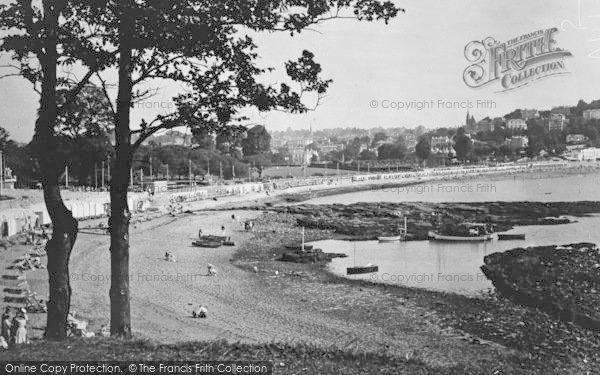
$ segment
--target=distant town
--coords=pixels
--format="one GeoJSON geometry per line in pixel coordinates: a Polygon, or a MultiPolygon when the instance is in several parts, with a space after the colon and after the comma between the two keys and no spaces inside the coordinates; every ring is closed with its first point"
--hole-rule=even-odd
{"type": "MultiPolygon", "coordinates": [[[[291,129],[269,132],[261,124],[245,129],[235,129],[225,134],[214,134],[198,132],[184,133],[175,129],[148,138],[136,153],[131,172],[132,184],[148,180],[163,179],[202,183],[236,179],[261,179],[263,170],[272,166],[309,166],[348,170],[368,171],[409,169],[464,164],[479,164],[554,158],[573,161],[600,160],[600,99],[587,103],[581,100],[574,106],[560,106],[549,109],[517,109],[501,117],[476,118],[467,110],[462,124],[434,129],[418,126],[414,128],[401,127],[391,128],[375,127],[367,129],[343,127],[314,130],[310,124],[304,129],[291,129]]],[[[63,180],[66,185],[108,189],[114,135],[98,126],[93,137],[65,137],[63,153],[69,162],[63,180]]],[[[33,187],[39,180],[39,170],[29,145],[15,143],[5,130],[2,139],[4,181],[18,187],[33,187]]],[[[85,130],[91,125],[83,123],[76,126],[85,130]]]]}
{"type": "Polygon", "coordinates": [[[430,129],[420,126],[413,128],[373,128],[369,129],[347,128],[337,128],[314,131],[310,129],[273,132],[271,144],[275,162],[296,164],[308,164],[334,162],[346,163],[359,161],[390,160],[400,160],[407,163],[422,162],[429,166],[462,163],[475,163],[494,161],[509,161],[527,158],[554,156],[570,160],[595,160],[600,158],[599,139],[600,100],[587,103],[581,100],[575,107],[561,106],[547,110],[529,109],[518,109],[501,117],[477,119],[467,111],[464,123],[459,126],[430,129]]]}

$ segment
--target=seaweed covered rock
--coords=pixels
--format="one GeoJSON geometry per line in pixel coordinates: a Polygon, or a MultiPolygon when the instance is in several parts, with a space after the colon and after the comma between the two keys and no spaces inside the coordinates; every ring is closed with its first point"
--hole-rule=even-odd
{"type": "Polygon", "coordinates": [[[600,332],[600,271],[600,250],[593,243],[578,243],[560,246],[545,246],[513,249],[502,253],[495,253],[485,257],[482,271],[500,293],[520,304],[538,308],[565,321],[572,322],[588,329],[600,332]]]}
{"type": "Polygon", "coordinates": [[[553,225],[570,223],[571,219],[563,215],[582,216],[600,212],[600,202],[583,202],[454,202],[446,203],[420,202],[361,202],[348,205],[338,204],[315,205],[303,204],[273,207],[271,211],[294,215],[297,219],[297,225],[320,230],[330,230],[336,233],[363,240],[374,240],[378,237],[396,235],[402,231],[405,217],[411,239],[424,240],[428,238],[428,231],[442,226],[465,222],[482,223],[492,226],[494,232],[506,231],[517,225],[553,225]]]}
{"type": "Polygon", "coordinates": [[[325,253],[320,249],[313,249],[306,251],[295,251],[287,252],[282,255],[280,260],[282,261],[298,263],[325,263],[331,261],[331,259],[338,257],[347,257],[347,254],[335,253],[325,253]]]}

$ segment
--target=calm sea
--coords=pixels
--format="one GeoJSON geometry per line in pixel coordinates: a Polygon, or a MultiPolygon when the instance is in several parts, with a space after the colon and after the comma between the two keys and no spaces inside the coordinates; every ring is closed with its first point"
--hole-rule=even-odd
{"type": "MultiPolygon", "coordinates": [[[[379,273],[347,277],[359,278],[388,283],[470,295],[476,295],[492,288],[492,284],[480,271],[484,256],[491,253],[504,251],[518,247],[589,242],[600,244],[600,216],[573,218],[578,221],[572,224],[548,226],[529,226],[517,227],[506,233],[526,233],[526,241],[493,241],[482,243],[453,243],[429,241],[416,241],[389,243],[370,241],[353,242],[332,240],[315,242],[315,246],[327,252],[344,252],[349,258],[335,258],[329,268],[336,274],[345,275],[346,267],[371,263],[379,266],[379,273]]],[[[477,202],[486,201],[563,201],[600,200],[600,174],[564,176],[530,179],[521,177],[515,178],[479,179],[430,183],[408,187],[337,195],[314,199],[307,202],[314,204],[370,202],[379,201],[477,202]]]]}

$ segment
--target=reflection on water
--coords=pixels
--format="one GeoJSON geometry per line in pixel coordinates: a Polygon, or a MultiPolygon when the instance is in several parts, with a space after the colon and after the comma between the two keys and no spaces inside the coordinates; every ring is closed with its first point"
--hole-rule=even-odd
{"type": "Polygon", "coordinates": [[[331,240],[314,242],[314,246],[328,252],[346,253],[348,258],[335,258],[330,265],[331,272],[345,276],[346,267],[371,263],[379,266],[379,273],[348,276],[354,278],[359,278],[388,283],[428,289],[474,295],[490,289],[492,285],[481,272],[480,267],[483,263],[484,255],[520,247],[588,242],[600,244],[600,215],[582,218],[574,218],[579,222],[563,225],[518,227],[506,233],[526,233],[526,240],[501,241],[495,240],[482,243],[459,243],[428,241],[417,241],[386,243],[375,241],[365,241],[355,242],[331,240]]]}

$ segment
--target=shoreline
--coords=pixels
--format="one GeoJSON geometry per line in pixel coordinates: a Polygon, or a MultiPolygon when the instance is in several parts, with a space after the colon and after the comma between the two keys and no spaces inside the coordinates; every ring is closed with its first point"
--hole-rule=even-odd
{"type": "MultiPolygon", "coordinates": [[[[555,322],[533,311],[496,299],[474,299],[452,294],[347,279],[332,274],[319,265],[299,265],[273,261],[271,257],[287,234],[298,236],[297,229],[276,217],[264,225],[260,221],[271,216],[257,211],[235,210],[236,206],[248,204],[247,200],[278,199],[285,203],[286,193],[309,195],[315,192],[299,190],[265,197],[264,193],[226,199],[185,203],[192,212],[140,222],[131,226],[132,322],[136,336],[165,343],[202,340],[255,343],[280,342],[291,344],[305,342],[321,347],[332,347],[354,352],[374,352],[392,356],[416,358],[432,366],[450,367],[463,364],[476,364],[485,373],[499,366],[518,375],[524,367],[549,370],[579,371],[597,365],[596,355],[585,347],[597,348],[594,339],[575,329],[549,333],[544,330],[555,322]],[[218,233],[223,222],[238,246],[232,248],[210,249],[191,248],[190,243],[199,226],[206,233],[218,233]],[[560,353],[555,341],[560,338],[572,343],[567,335],[576,335],[583,340],[573,345],[591,360],[587,365],[577,362],[578,354],[570,353],[568,358],[554,356],[560,353]],[[254,233],[243,232],[230,217],[232,213],[244,220],[256,220],[258,226],[254,233]],[[193,321],[188,314],[200,302],[209,306],[209,319],[193,321]],[[188,275],[185,279],[154,282],[138,275],[188,275]],[[203,277],[207,263],[215,264],[220,272],[216,278],[203,277]],[[160,260],[166,249],[173,250],[179,262],[171,263],[160,260]],[[539,342],[522,339],[531,334],[550,346],[548,350],[538,351],[539,342]],[[244,251],[249,252],[247,260],[239,258],[244,251]],[[528,327],[519,326],[518,321],[527,321],[528,327]],[[486,319],[498,320],[489,325],[486,319]],[[513,331],[522,336],[511,337],[513,331]],[[261,254],[270,257],[262,260],[261,254]]],[[[110,264],[107,236],[80,235],[71,259],[71,273],[80,279],[72,280],[74,308],[79,310],[77,315],[89,321],[92,331],[109,322],[108,283],[104,280],[82,280],[83,275],[110,276],[110,264]]],[[[27,271],[27,277],[40,296],[46,296],[47,270],[27,271]]],[[[37,319],[30,324],[37,334],[45,322],[45,314],[35,314],[37,319]]],[[[309,240],[317,233],[309,229],[307,235],[309,240]]],[[[319,232],[319,235],[334,236],[329,232],[319,232]]]]}
{"type": "Polygon", "coordinates": [[[466,181],[488,177],[493,181],[501,180],[511,176],[519,176],[526,180],[532,180],[552,178],[559,178],[574,175],[586,175],[600,172],[600,165],[571,165],[566,168],[511,171],[493,171],[485,173],[445,176],[435,176],[425,179],[421,178],[398,181],[389,181],[385,180],[357,182],[349,185],[334,186],[326,186],[320,185],[300,187],[277,191],[271,196],[263,197],[249,205],[238,202],[225,203],[214,207],[200,208],[210,210],[246,209],[259,205],[281,205],[303,203],[315,198],[320,198],[335,195],[341,195],[366,191],[374,191],[419,185],[434,182],[444,183],[442,182],[466,181]]]}

